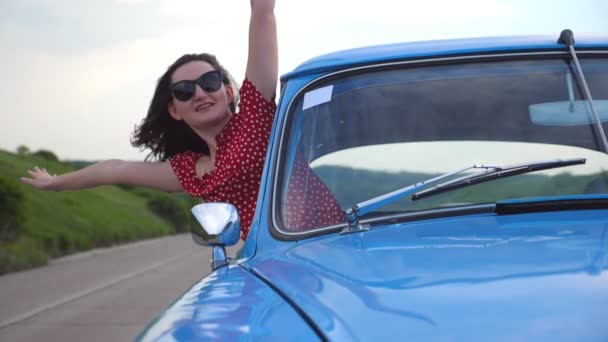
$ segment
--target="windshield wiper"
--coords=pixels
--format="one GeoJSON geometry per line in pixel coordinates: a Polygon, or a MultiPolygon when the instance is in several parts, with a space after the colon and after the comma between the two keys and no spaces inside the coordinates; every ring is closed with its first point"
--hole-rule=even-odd
{"type": "Polygon", "coordinates": [[[572,30],[566,29],[562,31],[558,40],[558,43],[563,44],[568,48],[575,63],[577,74],[581,83],[583,87],[585,98],[591,110],[595,123],[595,127],[604,148],[604,152],[608,154],[608,142],[600,119],[595,108],[593,100],[586,81],[575,50],[574,47],[575,42],[572,30]]]}
{"type": "Polygon", "coordinates": [[[348,228],[344,229],[342,233],[356,232],[370,228],[359,224],[359,218],[367,214],[412,194],[412,200],[416,200],[439,193],[483,182],[530,172],[574,165],[583,164],[587,161],[583,158],[575,158],[573,159],[546,161],[529,163],[504,167],[494,166],[476,165],[441,175],[400,189],[371,199],[354,205],[345,212],[348,223],[348,228]],[[435,186],[422,191],[417,190],[427,187],[441,180],[474,169],[483,169],[486,171],[472,175],[467,175],[435,186]]]}
{"type": "Polygon", "coordinates": [[[414,193],[411,197],[412,200],[417,200],[441,193],[493,180],[536,171],[562,167],[583,164],[587,161],[583,158],[575,158],[573,159],[546,161],[522,164],[505,167],[489,167],[484,173],[469,175],[445,182],[424,190],[414,193]]]}

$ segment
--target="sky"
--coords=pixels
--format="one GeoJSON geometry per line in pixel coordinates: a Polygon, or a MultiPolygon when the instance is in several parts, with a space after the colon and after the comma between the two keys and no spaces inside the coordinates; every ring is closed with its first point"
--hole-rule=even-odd
{"type": "MultiPolygon", "coordinates": [[[[0,149],[14,152],[19,145],[25,145],[31,150],[48,149],[64,160],[97,160],[115,158],[129,160],[143,160],[147,153],[130,146],[130,137],[133,129],[145,116],[157,80],[172,62],[185,53],[213,52],[238,81],[243,79],[246,60],[249,0],[0,0],[0,74],[4,82],[0,90],[0,102],[4,106],[0,118],[0,149]]],[[[324,53],[362,46],[413,41],[489,36],[549,34],[557,38],[561,29],[570,28],[576,34],[608,34],[608,0],[462,0],[458,1],[352,0],[277,0],[276,11],[279,38],[280,74],[288,72],[304,61],[324,53]]]]}

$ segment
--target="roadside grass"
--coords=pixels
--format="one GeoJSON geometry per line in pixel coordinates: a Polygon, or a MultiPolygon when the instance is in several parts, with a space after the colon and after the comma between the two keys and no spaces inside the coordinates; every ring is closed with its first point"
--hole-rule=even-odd
{"type": "MultiPolygon", "coordinates": [[[[58,162],[40,155],[30,154],[23,156],[0,150],[0,274],[45,265],[49,259],[81,251],[144,239],[188,231],[195,222],[188,209],[200,201],[183,194],[169,194],[148,189],[128,186],[106,186],[87,190],[60,192],[40,191],[21,183],[19,178],[26,175],[28,170],[35,166],[46,168],[49,172],[59,174],[75,170],[75,166],[86,166],[88,162],[58,162]]],[[[605,193],[608,185],[608,172],[591,175],[573,175],[565,172],[552,176],[533,174],[523,175],[477,185],[414,202],[407,198],[392,204],[382,209],[387,211],[417,210],[437,207],[447,203],[473,203],[493,202],[497,199],[587,193],[605,193]]],[[[321,167],[314,170],[328,185],[343,208],[434,176],[429,174],[377,172],[336,167],[321,167]]]]}
{"type": "MultiPolygon", "coordinates": [[[[75,170],[67,163],[56,162],[32,155],[22,156],[0,150],[0,178],[8,185],[22,194],[20,207],[22,219],[9,239],[0,240],[0,274],[45,265],[49,259],[81,251],[165,235],[188,230],[192,221],[189,217],[189,207],[198,201],[187,196],[171,194],[145,189],[127,187],[107,186],[86,190],[60,192],[40,191],[20,182],[19,178],[27,175],[27,170],[34,166],[45,167],[49,172],[59,174],[75,170]],[[151,198],[155,198],[171,204],[171,208],[180,213],[181,220],[177,221],[165,215],[161,216],[153,211],[149,204],[151,198]]],[[[1,225],[8,218],[0,216],[1,225]]]]}

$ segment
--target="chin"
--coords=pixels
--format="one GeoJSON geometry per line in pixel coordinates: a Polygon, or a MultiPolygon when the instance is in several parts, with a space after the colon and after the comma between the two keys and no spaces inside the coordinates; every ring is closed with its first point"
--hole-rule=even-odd
{"type": "Polygon", "coordinates": [[[226,124],[232,115],[229,111],[224,113],[196,113],[199,115],[194,122],[188,124],[190,127],[196,130],[203,130],[207,129],[211,127],[215,127],[226,124]]]}

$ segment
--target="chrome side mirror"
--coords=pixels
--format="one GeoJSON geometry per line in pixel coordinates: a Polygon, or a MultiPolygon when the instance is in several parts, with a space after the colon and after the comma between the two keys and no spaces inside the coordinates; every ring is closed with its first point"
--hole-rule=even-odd
{"type": "Polygon", "coordinates": [[[191,210],[201,227],[192,227],[191,231],[193,239],[196,243],[205,246],[209,246],[213,248],[213,257],[211,261],[211,266],[212,270],[227,264],[228,262],[224,246],[229,246],[234,245],[238,242],[240,234],[240,222],[237,210],[232,204],[226,203],[205,203],[194,206],[191,210]]]}

